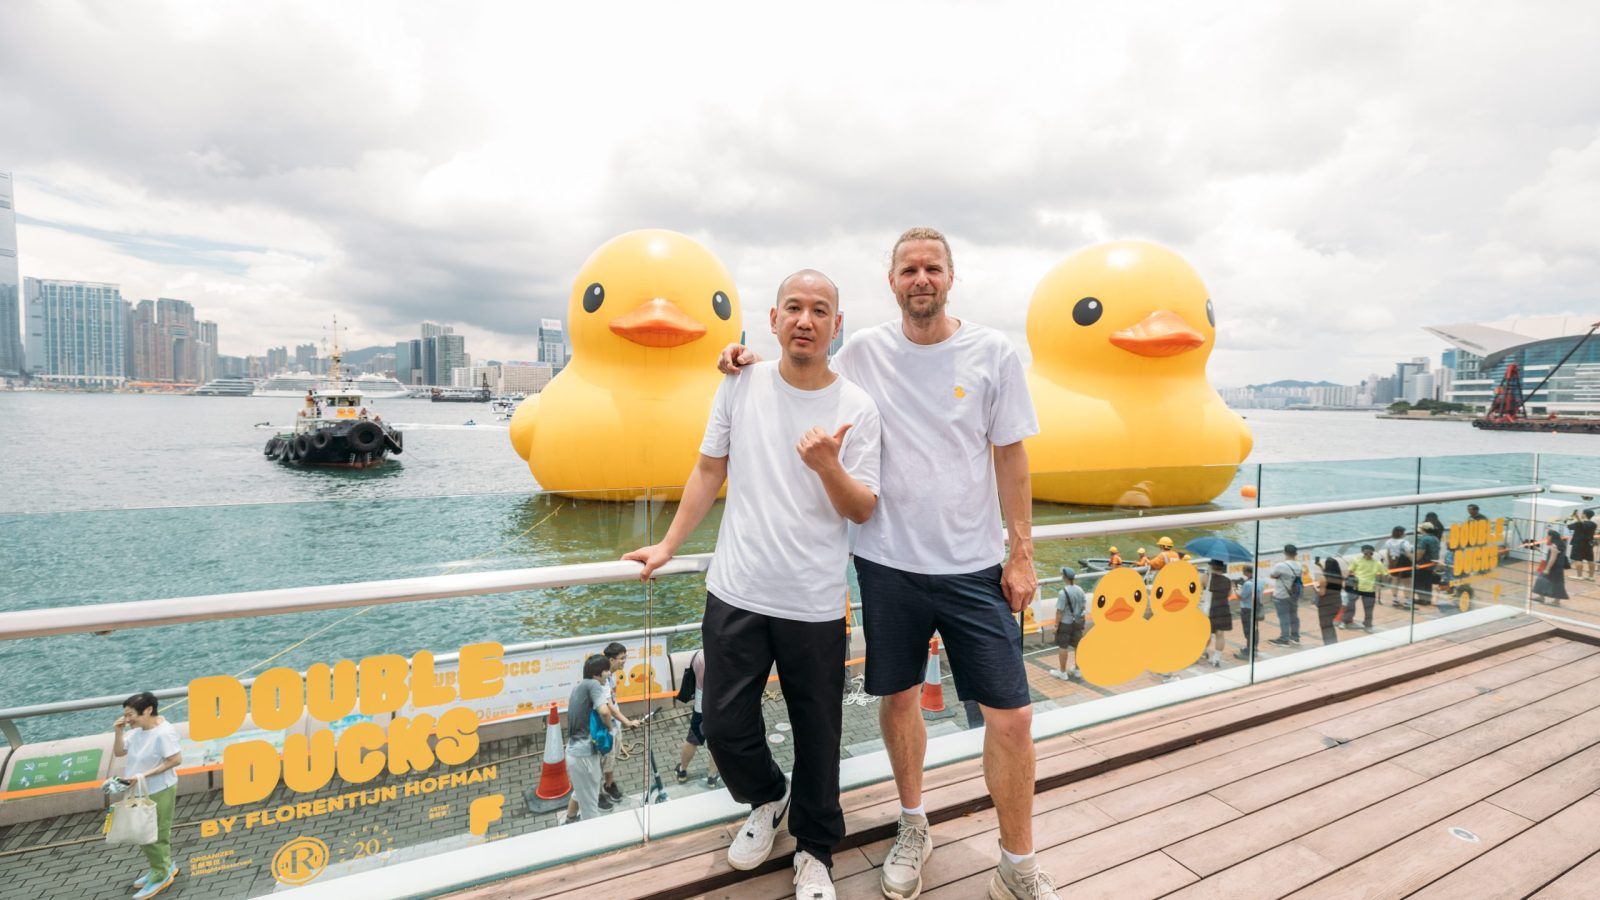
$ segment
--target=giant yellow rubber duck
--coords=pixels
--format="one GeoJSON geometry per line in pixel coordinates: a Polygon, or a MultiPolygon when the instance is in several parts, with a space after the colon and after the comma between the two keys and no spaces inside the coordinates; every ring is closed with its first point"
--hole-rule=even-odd
{"type": "Polygon", "coordinates": [[[1028,381],[1041,431],[1027,443],[1035,499],[1102,506],[1175,506],[1207,503],[1224,491],[1253,446],[1253,438],[1240,416],[1228,409],[1206,378],[1206,363],[1215,343],[1215,315],[1209,292],[1194,269],[1174,251],[1146,241],[1121,241],[1095,245],[1073,254],[1044,276],[1031,298],[1026,327],[1032,358],[1028,381]]]}
{"type": "Polygon", "coordinates": [[[1091,625],[1080,640],[1077,653],[1077,664],[1086,682],[1102,686],[1121,684],[1141,674],[1146,669],[1145,652],[1148,639],[1146,617],[1148,588],[1140,574],[1131,568],[1118,568],[1106,573],[1095,586],[1088,607],[1088,617],[1091,625]]]}
{"type": "Polygon", "coordinates": [[[714,394],[721,379],[715,364],[722,347],[741,338],[740,306],[732,276],[709,250],[687,236],[667,230],[651,229],[629,232],[604,243],[585,261],[573,284],[566,322],[573,346],[572,360],[538,395],[521,402],[510,424],[510,440],[517,454],[526,460],[540,488],[584,499],[629,500],[644,497],[675,499],[695,463],[714,394]]]}
{"type": "Polygon", "coordinates": [[[1200,573],[1190,561],[1170,562],[1160,570],[1150,586],[1150,606],[1152,614],[1146,628],[1147,633],[1145,665],[1149,670],[1162,674],[1174,673],[1193,665],[1204,652],[1210,637],[1210,619],[1200,608],[1201,592],[1206,587],[1200,573]]]}

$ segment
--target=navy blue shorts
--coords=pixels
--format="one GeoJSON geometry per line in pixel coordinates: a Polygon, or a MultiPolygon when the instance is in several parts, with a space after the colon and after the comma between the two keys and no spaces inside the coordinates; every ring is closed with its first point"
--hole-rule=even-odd
{"type": "Polygon", "coordinates": [[[699,711],[693,711],[691,715],[690,724],[686,738],[686,742],[694,746],[703,746],[705,742],[702,730],[703,714],[699,711]]]}
{"type": "Polygon", "coordinates": [[[867,644],[865,690],[876,697],[899,693],[924,682],[927,668],[929,641],[937,630],[953,673],[958,697],[1000,710],[1025,707],[1032,703],[1021,651],[1021,627],[1002,593],[1000,564],[972,573],[949,575],[925,575],[891,568],[857,557],[854,562],[861,590],[867,644]]]}

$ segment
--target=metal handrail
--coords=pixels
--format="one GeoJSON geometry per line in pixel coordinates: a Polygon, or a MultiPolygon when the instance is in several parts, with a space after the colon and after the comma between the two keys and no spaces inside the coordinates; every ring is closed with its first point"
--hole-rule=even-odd
{"type": "MultiPolygon", "coordinates": [[[[637,580],[640,569],[638,562],[612,561],[247,592],[16,611],[0,613],[0,640],[80,633],[104,633],[119,630],[219,620],[370,606],[637,580]]],[[[1520,485],[1198,513],[1189,513],[1040,526],[1033,528],[1035,542],[1257,521],[1544,492],[1539,484],[1520,485]]],[[[658,570],[658,576],[700,573],[710,568],[710,553],[676,557],[658,570]]]]}

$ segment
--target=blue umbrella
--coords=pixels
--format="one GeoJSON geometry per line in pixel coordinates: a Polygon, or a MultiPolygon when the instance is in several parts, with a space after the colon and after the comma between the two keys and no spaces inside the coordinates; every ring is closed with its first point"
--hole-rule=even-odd
{"type": "Polygon", "coordinates": [[[1254,561],[1255,555],[1251,550],[1234,540],[1212,535],[1194,539],[1185,544],[1185,550],[1197,558],[1220,559],[1227,563],[1246,563],[1254,561]]]}

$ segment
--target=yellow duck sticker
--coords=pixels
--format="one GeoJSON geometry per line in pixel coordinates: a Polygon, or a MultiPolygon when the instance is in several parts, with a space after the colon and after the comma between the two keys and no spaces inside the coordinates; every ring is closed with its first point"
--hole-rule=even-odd
{"type": "Polygon", "coordinates": [[[1170,562],[1159,571],[1150,588],[1151,618],[1147,625],[1146,667],[1154,673],[1171,674],[1193,665],[1203,655],[1210,637],[1210,619],[1201,609],[1201,593],[1206,586],[1197,567],[1187,561],[1170,562]]]}
{"type": "Polygon", "coordinates": [[[1141,575],[1128,567],[1109,571],[1095,586],[1087,612],[1090,626],[1079,643],[1077,654],[1078,666],[1086,682],[1102,686],[1112,686],[1131,680],[1145,670],[1148,589],[1141,575]]]}

